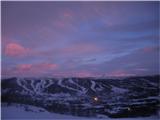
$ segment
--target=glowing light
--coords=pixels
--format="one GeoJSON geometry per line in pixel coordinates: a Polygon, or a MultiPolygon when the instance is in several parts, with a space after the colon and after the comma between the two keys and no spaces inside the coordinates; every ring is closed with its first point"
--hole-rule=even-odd
{"type": "Polygon", "coordinates": [[[92,98],[95,100],[93,101],[98,101],[98,98],[96,97],[92,98]]]}
{"type": "Polygon", "coordinates": [[[132,109],[128,107],[129,108],[127,108],[129,112],[130,110],[132,109]]]}

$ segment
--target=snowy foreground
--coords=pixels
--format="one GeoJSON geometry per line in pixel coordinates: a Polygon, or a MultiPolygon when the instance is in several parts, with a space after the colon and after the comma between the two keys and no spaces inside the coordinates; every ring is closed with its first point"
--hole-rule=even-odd
{"type": "Polygon", "coordinates": [[[28,120],[35,119],[33,120],[37,119],[46,120],[50,119],[54,120],[59,119],[64,119],[71,120],[76,119],[76,120],[78,119],[83,120],[81,119],[86,120],[98,120],[96,119],[104,120],[102,119],[109,120],[158,120],[159,118],[158,116],[154,115],[155,116],[145,117],[129,118],[119,118],[115,119],[113,118],[109,118],[106,116],[102,115],[98,115],[97,118],[88,117],[90,118],[80,117],[74,116],[61,114],[51,113],[42,108],[34,107],[29,105],[15,104],[14,104],[7,106],[7,104],[3,103],[2,106],[1,110],[2,112],[1,111],[2,120],[8,120],[6,119],[15,120],[19,119],[22,120],[26,120],[30,119],[28,120]]]}

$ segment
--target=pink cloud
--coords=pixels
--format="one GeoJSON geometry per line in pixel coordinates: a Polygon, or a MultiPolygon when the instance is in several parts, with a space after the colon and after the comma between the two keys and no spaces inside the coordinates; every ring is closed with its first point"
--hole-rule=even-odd
{"type": "Polygon", "coordinates": [[[70,70],[66,71],[59,71],[53,72],[53,74],[51,75],[58,77],[82,77],[80,78],[87,77],[100,77],[103,75],[101,73],[89,71],[87,70],[70,70]]]}
{"type": "Polygon", "coordinates": [[[65,11],[63,15],[65,16],[63,17],[70,18],[73,16],[73,12],[69,10],[65,11]]]}
{"type": "Polygon", "coordinates": [[[52,71],[53,70],[54,70],[58,69],[58,65],[57,64],[45,63],[40,63],[38,64],[20,64],[15,67],[14,70],[13,70],[8,73],[4,73],[7,74],[17,75],[21,74],[21,76],[38,76],[36,75],[40,76],[52,71]]]}
{"type": "Polygon", "coordinates": [[[68,29],[75,29],[73,26],[74,18],[73,20],[73,15],[74,15],[72,11],[68,9],[66,9],[66,10],[60,13],[59,13],[61,17],[59,19],[55,19],[52,24],[54,26],[58,29],[63,30],[65,30],[62,32],[66,31],[64,32],[69,32],[70,30],[68,29]]]}
{"type": "Polygon", "coordinates": [[[54,69],[58,68],[58,65],[57,64],[45,63],[40,63],[42,64],[38,64],[33,67],[35,67],[45,69],[54,69]]]}
{"type": "Polygon", "coordinates": [[[151,52],[152,50],[152,48],[148,47],[147,47],[142,50],[145,52],[151,52]]]}
{"type": "Polygon", "coordinates": [[[108,74],[106,75],[109,76],[119,77],[132,76],[136,74],[132,74],[127,72],[123,70],[118,70],[111,72],[108,74]]]}
{"type": "Polygon", "coordinates": [[[147,53],[148,53],[152,52],[156,50],[159,50],[159,47],[146,47],[142,49],[144,50],[143,51],[147,53]]]}
{"type": "Polygon", "coordinates": [[[27,54],[29,54],[27,53],[31,50],[29,48],[25,48],[21,45],[16,43],[10,43],[6,45],[5,50],[5,55],[15,57],[19,56],[23,56],[27,54]]]}
{"type": "Polygon", "coordinates": [[[89,77],[93,76],[93,74],[87,71],[82,71],[78,73],[77,72],[76,76],[81,77],[89,77]]]}
{"type": "Polygon", "coordinates": [[[32,66],[31,64],[20,64],[22,65],[18,65],[17,67],[19,70],[26,71],[30,70],[32,66]]]}
{"type": "Polygon", "coordinates": [[[16,67],[20,70],[40,70],[38,69],[46,70],[55,69],[59,66],[57,64],[45,63],[41,63],[37,64],[21,64],[16,67]]]}

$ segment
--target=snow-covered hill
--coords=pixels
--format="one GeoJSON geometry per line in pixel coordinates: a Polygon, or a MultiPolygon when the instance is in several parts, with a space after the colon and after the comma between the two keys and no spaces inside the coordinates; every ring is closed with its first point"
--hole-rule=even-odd
{"type": "Polygon", "coordinates": [[[97,114],[102,114],[106,115],[110,117],[127,117],[144,116],[148,116],[152,114],[155,114],[158,109],[159,99],[158,100],[159,88],[159,76],[147,76],[145,77],[133,77],[121,79],[111,79],[77,78],[64,78],[60,79],[52,78],[43,78],[38,79],[32,78],[11,78],[2,80],[1,84],[2,86],[2,102],[15,103],[25,104],[32,105],[46,109],[47,111],[66,114],[71,114],[77,116],[82,116],[91,117],[99,115],[97,114]]]}
{"type": "MultiPolygon", "coordinates": [[[[85,117],[81,117],[61,114],[51,113],[47,111],[44,109],[38,107],[34,107],[29,105],[19,104],[13,104],[9,106],[5,103],[3,103],[2,106],[2,120],[10,119],[15,120],[19,119],[24,120],[28,119],[31,120],[39,119],[48,120],[64,119],[67,120],[98,120],[100,117],[101,119],[99,120],[116,120],[118,119],[109,118],[106,116],[102,115],[98,115],[97,118],[91,117],[89,118],[85,117]]],[[[118,120],[158,120],[159,118],[158,116],[154,115],[153,116],[147,117],[131,118],[121,118],[118,120]]]]}

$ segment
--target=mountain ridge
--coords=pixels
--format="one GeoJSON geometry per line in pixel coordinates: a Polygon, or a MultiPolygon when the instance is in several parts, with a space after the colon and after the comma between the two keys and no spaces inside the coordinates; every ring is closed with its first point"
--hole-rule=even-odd
{"type": "Polygon", "coordinates": [[[158,108],[159,101],[158,97],[159,93],[159,76],[146,76],[144,77],[132,77],[121,79],[104,79],[82,78],[40,78],[14,78],[6,79],[1,81],[2,87],[2,102],[12,103],[12,102],[32,105],[44,108],[51,112],[55,112],[67,114],[72,114],[82,116],[93,116],[100,113],[107,115],[111,117],[120,117],[137,116],[150,115],[156,112],[158,108]]]}

